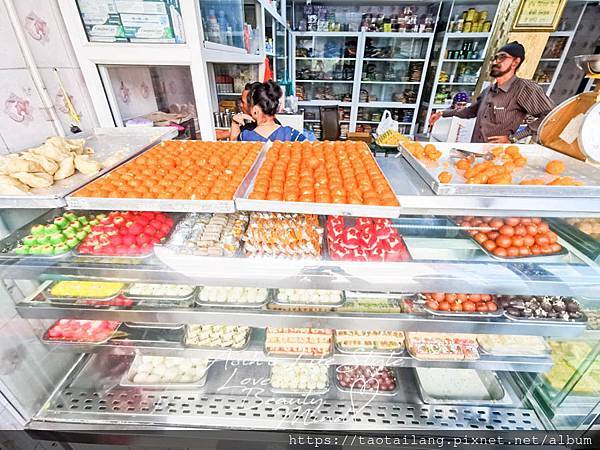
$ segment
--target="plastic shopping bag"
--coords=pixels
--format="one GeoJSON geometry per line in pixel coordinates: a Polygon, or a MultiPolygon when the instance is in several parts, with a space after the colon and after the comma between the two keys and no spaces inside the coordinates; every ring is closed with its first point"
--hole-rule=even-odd
{"type": "Polygon", "coordinates": [[[376,132],[378,136],[380,136],[387,131],[390,130],[399,131],[399,122],[393,119],[389,110],[385,110],[383,114],[380,122],[377,127],[376,132]]]}

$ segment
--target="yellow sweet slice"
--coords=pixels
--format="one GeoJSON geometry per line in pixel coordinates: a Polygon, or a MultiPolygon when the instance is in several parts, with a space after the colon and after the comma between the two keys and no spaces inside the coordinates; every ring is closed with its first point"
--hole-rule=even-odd
{"type": "Polygon", "coordinates": [[[52,286],[50,293],[52,296],[61,297],[75,297],[98,298],[104,298],[114,296],[124,287],[124,283],[116,282],[77,281],[60,281],[52,286]]]}

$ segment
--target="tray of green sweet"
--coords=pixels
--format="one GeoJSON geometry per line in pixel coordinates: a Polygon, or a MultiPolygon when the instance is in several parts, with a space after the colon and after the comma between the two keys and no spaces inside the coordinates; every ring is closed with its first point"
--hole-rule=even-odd
{"type": "Polygon", "coordinates": [[[32,221],[0,241],[0,258],[20,258],[24,257],[57,258],[64,257],[70,254],[72,249],[76,247],[87,235],[93,225],[99,223],[100,216],[79,211],[75,212],[53,209],[32,221]]]}

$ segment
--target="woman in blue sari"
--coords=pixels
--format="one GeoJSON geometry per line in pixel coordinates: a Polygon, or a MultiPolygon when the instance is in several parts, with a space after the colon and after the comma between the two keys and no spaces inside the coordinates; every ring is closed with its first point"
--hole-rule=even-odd
{"type": "Polygon", "coordinates": [[[275,122],[275,115],[279,106],[279,100],[283,94],[282,90],[278,84],[272,81],[253,85],[248,95],[251,111],[251,115],[256,123],[256,127],[249,129],[244,129],[238,137],[238,141],[256,141],[260,142],[275,141],[303,141],[307,139],[302,133],[288,126],[283,126],[275,122]]]}

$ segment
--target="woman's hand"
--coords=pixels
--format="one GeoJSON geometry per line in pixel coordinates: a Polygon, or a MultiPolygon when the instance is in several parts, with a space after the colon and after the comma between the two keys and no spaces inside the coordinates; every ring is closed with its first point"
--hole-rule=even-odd
{"type": "Polygon", "coordinates": [[[246,121],[254,122],[254,120],[250,115],[243,113],[238,113],[232,116],[232,121],[236,123],[241,126],[243,126],[246,121]]]}

